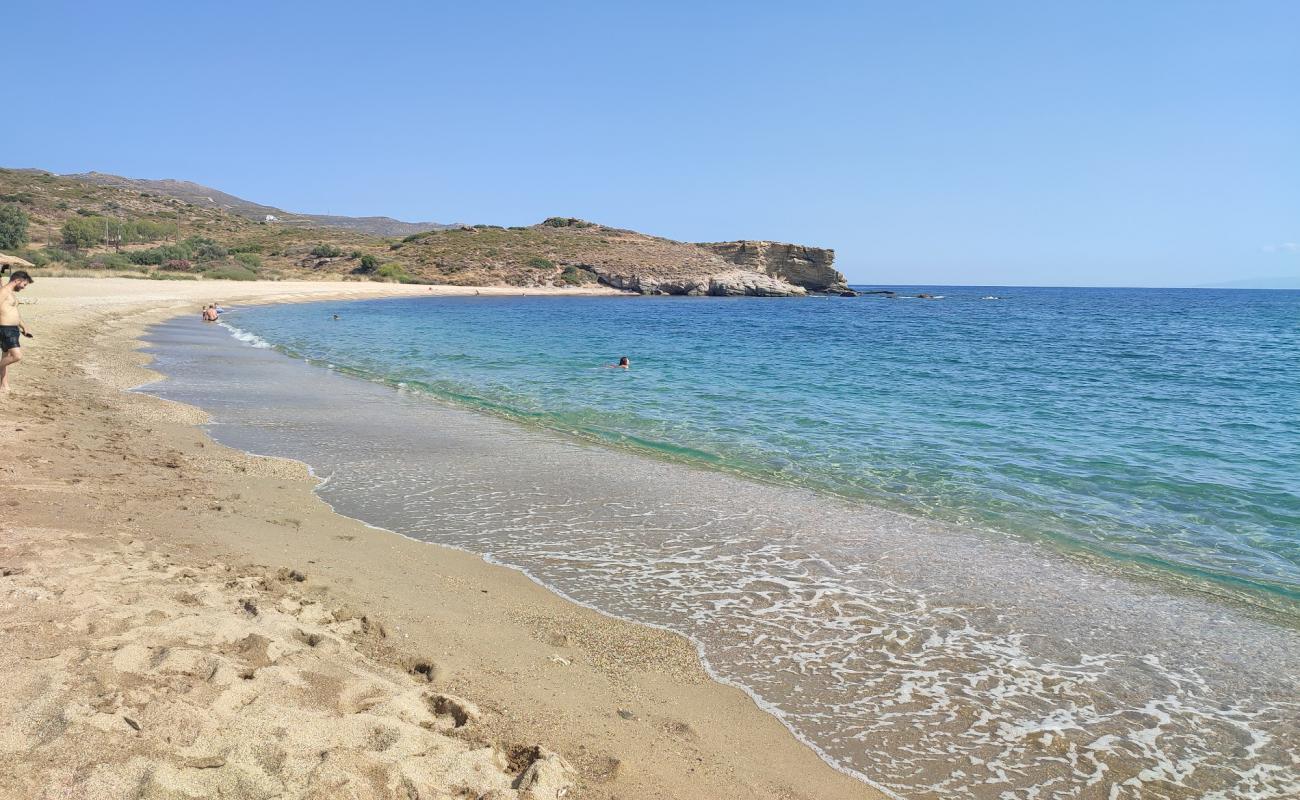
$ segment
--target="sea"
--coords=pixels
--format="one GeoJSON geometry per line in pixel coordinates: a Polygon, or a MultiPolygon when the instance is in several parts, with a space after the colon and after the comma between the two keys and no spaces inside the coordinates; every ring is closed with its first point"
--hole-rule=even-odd
{"type": "Polygon", "coordinates": [[[834,766],[898,798],[1284,798],[1300,796],[1300,291],[889,286],[893,296],[769,298],[441,296],[231,308],[215,326],[188,315],[151,328],[146,341],[164,380],[142,390],[209,410],[211,435],[233,447],[306,461],[323,480],[317,492],[340,512],[412,538],[468,550],[517,569],[574,601],[608,614],[678,632],[693,641],[714,678],[741,688],[834,766]]]}

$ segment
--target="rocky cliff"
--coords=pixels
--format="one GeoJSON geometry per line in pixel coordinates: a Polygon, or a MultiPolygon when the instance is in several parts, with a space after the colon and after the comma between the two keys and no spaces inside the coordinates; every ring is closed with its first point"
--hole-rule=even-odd
{"type": "MultiPolygon", "coordinates": [[[[393,252],[412,265],[414,275],[437,271],[457,281],[476,284],[507,283],[521,285],[598,282],[619,289],[646,294],[699,295],[798,296],[808,291],[775,271],[779,266],[794,274],[795,256],[772,255],[773,270],[734,262],[708,246],[670,240],[577,219],[554,217],[532,226],[512,228],[484,225],[418,234],[395,244],[393,252]]],[[[798,273],[821,287],[811,266],[798,273]]],[[[831,251],[782,245],[811,253],[827,254],[831,251]]]]}
{"type": "Polygon", "coordinates": [[[834,250],[768,241],[733,241],[717,243],[704,243],[699,246],[720,256],[730,263],[747,270],[766,274],[773,278],[811,291],[836,293],[849,290],[845,276],[833,268],[834,250]]]}
{"type": "Polygon", "coordinates": [[[596,266],[586,266],[601,282],[618,289],[646,294],[657,294],[700,296],[752,296],[771,297],[798,296],[807,293],[803,288],[764,274],[747,270],[729,269],[709,274],[666,277],[633,273],[623,274],[596,266]]]}

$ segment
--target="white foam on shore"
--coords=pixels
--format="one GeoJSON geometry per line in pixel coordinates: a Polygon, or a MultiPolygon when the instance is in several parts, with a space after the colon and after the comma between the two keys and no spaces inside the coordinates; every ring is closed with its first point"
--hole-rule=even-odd
{"type": "Polygon", "coordinates": [[[273,347],[270,343],[258,336],[250,332],[246,331],[224,321],[219,321],[218,325],[228,330],[234,338],[253,347],[261,349],[270,349],[273,347]]]}
{"type": "MultiPolygon", "coordinates": [[[[248,359],[265,363],[264,380],[241,387],[260,398],[256,409],[230,397],[222,441],[318,464],[330,476],[316,488],[328,505],[375,528],[460,549],[516,569],[570,600],[609,615],[684,634],[695,643],[710,675],[745,691],[831,764],[896,795],[911,798],[1286,798],[1300,795],[1300,702],[1289,674],[1300,674],[1296,635],[1211,604],[1090,572],[1024,542],[998,541],[895,514],[848,506],[799,490],[785,490],[598,449],[429,402],[417,393],[395,391],[268,355],[248,359]],[[383,412],[357,417],[356,407],[381,403],[383,412]]],[[[160,394],[191,402],[213,394],[201,368],[160,394]]]]}

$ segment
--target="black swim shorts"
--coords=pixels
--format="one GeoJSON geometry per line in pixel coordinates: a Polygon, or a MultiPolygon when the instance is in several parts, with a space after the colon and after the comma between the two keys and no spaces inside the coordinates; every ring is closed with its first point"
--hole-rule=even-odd
{"type": "Polygon", "coordinates": [[[14,325],[10,326],[0,326],[0,352],[20,347],[20,339],[19,326],[14,325]]]}

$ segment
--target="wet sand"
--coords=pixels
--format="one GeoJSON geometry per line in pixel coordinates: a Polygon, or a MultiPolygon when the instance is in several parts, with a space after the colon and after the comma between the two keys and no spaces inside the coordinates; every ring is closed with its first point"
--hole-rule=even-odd
{"type": "MultiPolygon", "coordinates": [[[[316,344],[287,318],[319,326],[331,304],[234,311],[225,326],[205,326],[186,316],[150,327],[145,338],[163,380],[140,391],[207,410],[211,436],[230,447],[303,461],[324,478],[316,493],[339,512],[414,539],[458,547],[523,571],[568,599],[612,615],[683,634],[697,644],[711,676],[755,693],[760,704],[828,757],[906,797],[985,800],[1012,794],[1050,798],[1288,798],[1296,796],[1296,684],[1300,655],[1293,627],[1141,575],[1067,557],[1040,542],[932,521],[635,453],[462,407],[390,381],[313,348],[384,328],[383,317],[401,306],[421,312],[403,319],[418,340],[424,317],[468,305],[489,316],[496,302],[352,303],[316,344]],[[266,346],[259,333],[314,357],[310,363],[266,346]]],[[[401,330],[388,326],[375,357],[400,344],[401,330]]],[[[566,313],[587,302],[527,300],[566,313]]]]}
{"type": "Polygon", "coordinates": [[[254,457],[219,446],[194,427],[205,419],[197,409],[122,391],[152,379],[136,341],[145,326],[209,302],[263,302],[430,293],[428,287],[378,284],[159,282],[118,279],[40,279],[24,295],[23,318],[37,335],[10,377],[15,390],[0,401],[0,623],[6,645],[0,657],[0,797],[319,797],[870,798],[878,793],[830,768],[741,692],[708,680],[689,642],[666,632],[613,620],[563,600],[519,574],[466,553],[406,539],[336,515],[311,492],[316,481],[296,462],[254,457]]]}

